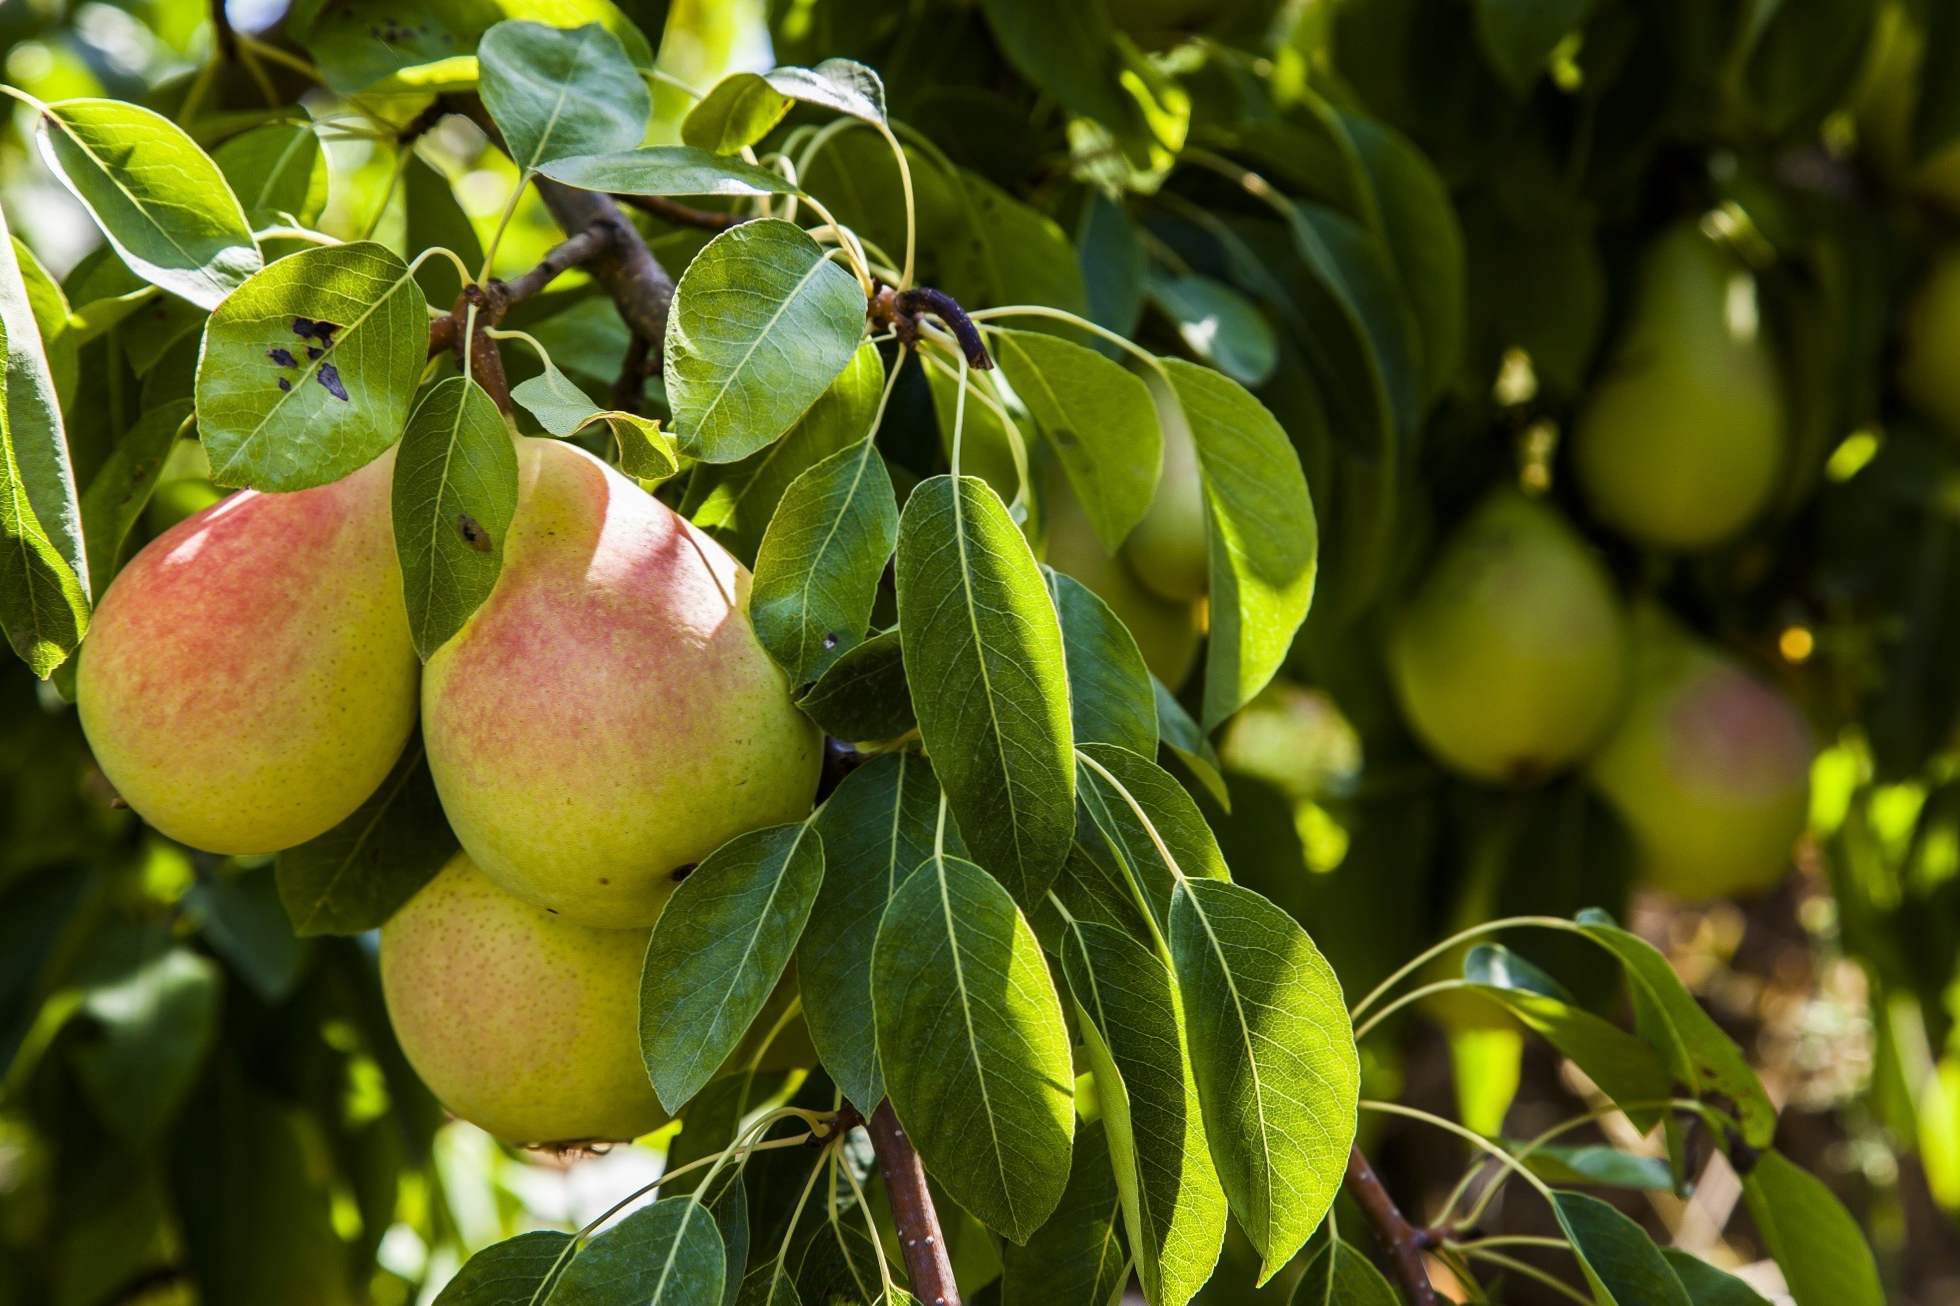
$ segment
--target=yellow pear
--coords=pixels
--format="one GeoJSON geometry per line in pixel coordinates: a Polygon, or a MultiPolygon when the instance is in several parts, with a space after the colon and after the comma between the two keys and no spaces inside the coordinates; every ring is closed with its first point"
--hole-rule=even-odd
{"type": "Polygon", "coordinates": [[[520,443],[520,495],[497,587],[459,633],[432,656],[424,671],[423,724],[430,768],[451,826],[483,873],[512,893],[582,924],[612,928],[651,926],[682,872],[738,832],[804,817],[814,796],[821,756],[821,735],[792,704],[786,680],[759,644],[747,614],[750,575],[727,551],[603,462],[560,440],[527,439],[520,443]]]}
{"type": "Polygon", "coordinates": [[[351,814],[385,777],[414,727],[418,670],[404,611],[389,516],[392,452],[336,483],[291,493],[240,492],[181,521],[133,557],[104,594],[81,652],[76,688],[80,719],[98,764],[121,796],[154,828],[193,847],[226,854],[268,853],[311,840],[351,814]]]}
{"type": "Polygon", "coordinates": [[[1618,706],[1624,678],[1624,621],[1609,576],[1589,547],[1554,508],[1508,488],[1490,496],[1455,530],[1415,593],[1394,619],[1389,642],[1389,670],[1396,695],[1413,730],[1444,763],[1474,778],[1503,781],[1534,779],[1576,761],[1601,737],[1618,706]]]}
{"type": "Polygon", "coordinates": [[[666,1119],[651,1085],[638,1044],[638,999],[649,931],[597,929],[572,923],[501,890],[460,853],[387,922],[381,931],[380,960],[383,991],[391,1022],[410,1064],[448,1111],[511,1143],[558,1145],[627,1140],[654,1129],[666,1119]]]}
{"type": "Polygon", "coordinates": [[[1745,270],[1690,223],[1662,235],[1642,265],[1635,301],[1609,365],[1587,400],[1574,432],[1574,460],[1580,486],[1599,518],[1637,541],[1667,550],[1700,550],[1720,544],[1740,532],[1765,507],[1777,483],[1787,444],[1785,408],[1778,370],[1758,320],[1753,283],[1745,270]]]}
{"type": "Polygon", "coordinates": [[[1627,711],[1587,769],[1590,780],[1627,823],[1639,848],[1644,879],[1683,898],[1697,899],[1760,892],[1774,886],[1790,867],[1792,847],[1805,827],[1814,740],[1804,716],[1790,700],[1726,656],[1694,640],[1656,608],[1642,608],[1634,618],[1633,660],[1627,711]]]}

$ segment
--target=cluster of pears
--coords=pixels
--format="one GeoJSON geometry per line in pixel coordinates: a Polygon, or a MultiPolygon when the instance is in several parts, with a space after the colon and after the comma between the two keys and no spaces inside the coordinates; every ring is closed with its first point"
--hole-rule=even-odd
{"type": "Polygon", "coordinates": [[[78,711],[98,764],[124,799],[155,829],[194,847],[225,854],[268,854],[317,838],[354,815],[390,773],[420,722],[427,763],[462,851],[382,929],[381,967],[388,1008],[409,1061],[451,1111],[512,1142],[559,1143],[636,1137],[663,1120],[637,1046],[635,1013],[648,932],[686,870],[735,833],[807,814],[818,780],[822,739],[791,702],[788,684],[758,642],[747,615],[749,573],[724,549],[603,462],[561,441],[519,439],[520,492],[496,589],[457,634],[420,666],[410,639],[391,527],[392,451],[338,482],[289,494],[236,493],[166,530],[129,562],[101,599],[77,672],[78,711]]]}
{"type": "MultiPolygon", "coordinates": [[[[1646,879],[1679,896],[1701,898],[1759,891],[1781,879],[1807,815],[1812,736],[1797,705],[1728,656],[1696,640],[1651,602],[1625,612],[1606,567],[1555,507],[1507,487],[1491,496],[1460,525],[1393,623],[1388,649],[1392,685],[1413,731],[1449,767],[1486,781],[1526,782],[1583,762],[1589,780],[1622,817],[1637,842],[1646,879]]],[[[1757,334],[1746,276],[1693,227],[1665,234],[1648,256],[1631,316],[1608,367],[1576,423],[1573,457],[1581,491],[1599,519],[1650,548],[1705,549],[1732,539],[1763,509],[1781,474],[1788,436],[1775,361],[1757,334]]]]}

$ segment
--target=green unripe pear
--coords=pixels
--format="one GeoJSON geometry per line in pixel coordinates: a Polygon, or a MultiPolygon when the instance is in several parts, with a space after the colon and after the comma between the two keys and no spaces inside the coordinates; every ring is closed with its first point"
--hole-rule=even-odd
{"type": "Polygon", "coordinates": [[[1607,571],[1555,508],[1505,488],[1484,501],[1447,542],[1421,585],[1393,622],[1389,643],[1389,670],[1396,695],[1413,730],[1448,766],[1481,780],[1528,780],[1578,761],[1606,730],[1619,703],[1624,677],[1625,622],[1607,571]]]}
{"type": "Polygon", "coordinates": [[[1050,565],[1074,578],[1100,596],[1133,635],[1148,668],[1170,688],[1179,688],[1191,672],[1202,640],[1200,604],[1167,600],[1144,586],[1119,558],[1106,553],[1093,525],[1070,490],[1059,468],[1052,468],[1044,479],[1045,557],[1050,565]]]}
{"type": "Polygon", "coordinates": [[[638,1044],[638,1002],[648,931],[597,929],[572,923],[501,890],[460,853],[387,922],[381,931],[380,964],[384,996],[392,1025],[410,1064],[447,1109],[507,1143],[560,1145],[632,1139],[659,1126],[666,1118],[651,1085],[638,1044]]]}
{"type": "Polygon", "coordinates": [[[1163,379],[1150,372],[1145,378],[1156,404],[1163,440],[1162,464],[1156,493],[1150,508],[1123,542],[1122,555],[1136,577],[1155,594],[1177,602],[1205,598],[1209,587],[1209,534],[1196,449],[1190,426],[1180,403],[1163,379]]]}
{"type": "Polygon", "coordinates": [[[1910,403],[1940,424],[1949,436],[1960,439],[1960,249],[1948,249],[1936,259],[1908,308],[1898,375],[1900,389],[1910,403]]]}
{"type": "Polygon", "coordinates": [[[1805,719],[1793,703],[1727,657],[1689,637],[1657,609],[1641,609],[1634,618],[1633,660],[1627,710],[1588,768],[1589,779],[1626,822],[1639,846],[1643,879],[1677,896],[1694,899],[1761,892],[1775,885],[1790,867],[1792,847],[1805,825],[1814,741],[1805,719]]]}
{"type": "Polygon", "coordinates": [[[389,510],[391,452],[338,482],[289,494],[238,493],[172,527],[135,555],[102,596],[81,653],[76,688],[81,723],[99,765],[121,796],[154,828],[193,847],[228,854],[268,853],[304,843],[349,816],[386,776],[414,728],[418,671],[401,596],[389,510]]]}
{"type": "Polygon", "coordinates": [[[737,833],[807,815],[818,779],[822,745],[818,731],[793,705],[785,678],[760,646],[747,615],[750,575],[726,550],[619,473],[576,447],[554,439],[520,441],[520,496],[497,586],[461,631],[432,656],[424,671],[423,727],[430,767],[449,821],[472,860],[498,885],[573,922],[611,928],[646,927],[656,920],[681,872],[737,833]]]}
{"type": "Polygon", "coordinates": [[[1637,296],[1610,364],[1586,403],[1574,434],[1574,458],[1580,486],[1599,518],[1638,541],[1663,549],[1694,550],[1715,546],[1737,534],[1765,507],[1776,485],[1787,442],[1784,401],[1776,365],[1758,324],[1753,285],[1744,269],[1691,225],[1681,225],[1660,238],[1643,265],[1637,296]]]}

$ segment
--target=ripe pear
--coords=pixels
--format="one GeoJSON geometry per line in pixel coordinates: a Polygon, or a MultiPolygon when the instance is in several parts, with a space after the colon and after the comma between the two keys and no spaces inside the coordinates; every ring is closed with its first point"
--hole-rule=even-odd
{"type": "Polygon", "coordinates": [[[1790,700],[1726,656],[1694,640],[1657,609],[1643,608],[1634,616],[1633,665],[1626,713],[1588,767],[1589,779],[1626,822],[1640,850],[1643,879],[1679,897],[1698,899],[1761,892],[1778,883],[1791,863],[1792,846],[1805,827],[1814,740],[1804,716],[1790,700]]]}
{"type": "Polygon", "coordinates": [[[1045,557],[1050,565],[1074,578],[1100,596],[1131,632],[1148,668],[1171,689],[1179,688],[1192,671],[1202,638],[1201,604],[1168,600],[1145,587],[1120,559],[1107,554],[1091,522],[1072,493],[1059,467],[1051,467],[1044,480],[1043,504],[1046,521],[1045,557]]]}
{"type": "Polygon", "coordinates": [[[512,893],[582,924],[611,928],[648,927],[656,920],[682,871],[740,832],[805,816],[813,799],[821,758],[821,735],[792,704],[787,681],[759,644],[747,614],[750,575],[725,549],[599,459],[558,440],[526,439],[520,445],[520,495],[497,587],[464,627],[431,657],[424,671],[423,723],[429,764],[451,826],[483,873],[512,893]]]}
{"type": "Polygon", "coordinates": [[[1765,507],[1776,485],[1788,442],[1785,406],[1777,366],[1758,323],[1753,283],[1740,265],[1689,224],[1662,235],[1643,263],[1636,298],[1611,361],[1578,419],[1573,454],[1580,486],[1600,519],[1638,541],[1667,550],[1701,550],[1717,545],[1739,533],[1765,507]]]}
{"type": "Polygon", "coordinates": [[[1160,597],[1181,603],[1206,597],[1209,585],[1209,534],[1196,448],[1189,423],[1177,398],[1163,379],[1152,373],[1145,376],[1156,405],[1163,439],[1162,463],[1156,493],[1150,508],[1123,542],[1121,553],[1135,576],[1160,597]]]}
{"type": "Polygon", "coordinates": [[[1960,247],[1939,254],[1909,306],[1899,367],[1899,388],[1910,403],[1940,424],[1949,436],[1960,440],[1960,247]]]}
{"type": "Polygon", "coordinates": [[[1605,567],[1555,508],[1506,488],[1490,496],[1456,529],[1413,596],[1394,619],[1389,641],[1389,670],[1396,695],[1413,730],[1446,764],[1474,778],[1497,781],[1533,779],[1578,760],[1603,735],[1617,708],[1624,681],[1625,622],[1605,567]]]}
{"type": "Polygon", "coordinates": [[[384,996],[392,1025],[411,1065],[447,1109],[508,1143],[556,1145],[628,1140],[654,1129],[666,1119],[651,1084],[638,1044],[638,1002],[648,931],[599,929],[575,924],[503,891],[460,853],[385,924],[381,932],[380,965],[384,996]]]}
{"type": "Polygon", "coordinates": [[[193,847],[226,854],[268,853],[304,843],[348,817],[387,775],[415,725],[418,669],[402,601],[389,509],[392,451],[338,482],[292,493],[240,492],[186,519],[154,539],[130,561],[104,593],[81,652],[76,689],[80,718],[97,762],[120,795],[154,828],[193,847]]]}

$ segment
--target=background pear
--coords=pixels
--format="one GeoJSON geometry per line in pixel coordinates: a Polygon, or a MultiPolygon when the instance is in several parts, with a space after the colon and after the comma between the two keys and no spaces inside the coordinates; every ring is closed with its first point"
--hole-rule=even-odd
{"type": "Polygon", "coordinates": [[[575,922],[611,928],[650,926],[673,890],[675,875],[739,832],[805,816],[814,794],[822,751],[819,733],[793,706],[785,679],[758,642],[747,615],[750,574],[719,545],[597,458],[558,440],[527,439],[520,443],[520,497],[497,587],[456,637],[432,655],[424,671],[423,721],[429,763],[446,812],[466,852],[500,886],[575,922]]]}
{"type": "Polygon", "coordinates": [[[130,561],[103,595],[81,653],[76,689],[80,718],[97,762],[121,796],[153,827],[191,846],[226,854],[268,853],[306,842],[350,815],[388,773],[414,727],[418,671],[401,599],[388,506],[393,452],[338,482],[289,494],[242,492],[191,516],[156,538],[130,561]]]}
{"type": "Polygon", "coordinates": [[[1594,512],[1605,522],[1642,543],[1665,549],[1694,550],[1714,546],[1736,535],[1763,509],[1775,487],[1787,444],[1784,404],[1777,368],[1757,319],[1753,284],[1745,270],[1690,223],[1662,235],[1643,263],[1635,302],[1607,369],[1596,385],[1575,429],[1574,456],[1579,483],[1594,512]]]}
{"type": "Polygon", "coordinates": [[[1960,249],[1949,249],[1936,258],[1907,310],[1898,375],[1899,389],[1911,403],[1941,426],[1949,437],[1960,439],[1960,249]]]}
{"type": "Polygon", "coordinates": [[[1592,782],[1626,822],[1639,845],[1644,879],[1678,896],[1699,899],[1764,891],[1776,884],[1790,867],[1792,847],[1805,825],[1814,741],[1806,720],[1791,701],[1726,656],[1694,640],[1657,609],[1642,608],[1635,616],[1631,680],[1626,713],[1587,769],[1592,782]]]}
{"type": "Polygon", "coordinates": [[[1597,741],[1612,719],[1624,680],[1624,621],[1608,575],[1592,551],[1554,508],[1506,488],[1488,498],[1445,544],[1427,576],[1393,622],[1388,649],[1391,683],[1414,732],[1447,764],[1473,777],[1490,780],[1529,779],[1576,761],[1597,741]]]}
{"type": "Polygon", "coordinates": [[[1074,578],[1099,595],[1134,636],[1148,668],[1168,686],[1176,690],[1190,674],[1202,640],[1201,604],[1166,599],[1143,585],[1120,557],[1107,555],[1094,527],[1074,496],[1058,464],[1048,467],[1042,501],[1046,520],[1045,559],[1050,565],[1074,578]]]}
{"type": "Polygon", "coordinates": [[[1209,587],[1209,535],[1197,454],[1191,430],[1180,403],[1165,381],[1152,370],[1143,374],[1155,402],[1163,438],[1162,462],[1156,494],[1149,509],[1123,542],[1121,553],[1136,578],[1161,598],[1183,602],[1205,597],[1209,587]]]}
{"type": "Polygon", "coordinates": [[[561,919],[498,888],[461,853],[389,920],[381,931],[380,962],[383,991],[391,1021],[410,1064],[448,1110],[511,1143],[560,1144],[631,1139],[660,1125],[666,1119],[652,1088],[638,1045],[638,1002],[648,931],[594,929],[561,919]]]}

